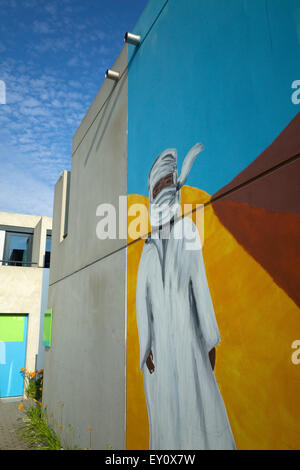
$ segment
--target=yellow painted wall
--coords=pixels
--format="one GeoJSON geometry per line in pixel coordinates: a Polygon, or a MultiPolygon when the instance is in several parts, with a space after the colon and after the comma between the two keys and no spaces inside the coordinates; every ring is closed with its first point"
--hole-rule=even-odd
{"type": "MultiPolygon", "coordinates": [[[[211,205],[207,204],[205,208],[205,235],[203,252],[208,282],[221,335],[221,342],[217,349],[215,373],[227,410],[232,429],[238,449],[300,449],[300,365],[294,365],[291,360],[293,350],[291,346],[294,340],[300,339],[299,316],[299,309],[283,290],[274,282],[269,274],[253,259],[220,222],[215,214],[211,205]]],[[[134,242],[128,238],[127,271],[127,425],[126,433],[127,449],[149,449],[149,429],[142,374],[139,370],[139,344],[136,320],[135,297],[137,273],[144,240],[134,242]]],[[[198,189],[185,186],[182,190],[182,204],[195,203],[207,203],[210,196],[198,189]]],[[[134,203],[148,203],[148,199],[138,195],[129,195],[128,206],[134,203]]]]}

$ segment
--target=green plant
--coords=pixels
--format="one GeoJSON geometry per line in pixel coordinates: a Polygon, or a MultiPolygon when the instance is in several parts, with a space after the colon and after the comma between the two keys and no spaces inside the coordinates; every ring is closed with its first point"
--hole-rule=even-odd
{"type": "Polygon", "coordinates": [[[42,450],[61,450],[62,448],[61,442],[59,437],[57,433],[49,426],[47,415],[47,411],[42,409],[41,403],[35,404],[35,401],[34,404],[25,409],[23,407],[25,418],[23,418],[23,424],[19,432],[20,437],[29,440],[30,444],[37,447],[42,450]]]}
{"type": "MultiPolygon", "coordinates": [[[[74,437],[74,433],[71,425],[69,424],[66,430],[66,437],[69,442],[62,443],[61,437],[61,433],[63,429],[63,425],[58,423],[54,424],[60,429],[60,433],[56,432],[53,426],[54,423],[50,424],[48,419],[47,408],[43,409],[41,402],[37,402],[33,397],[32,404],[29,406],[24,407],[23,403],[20,404],[19,411],[23,411],[24,415],[23,420],[23,424],[20,429],[19,432],[20,437],[27,439],[31,445],[36,446],[41,450],[77,450],[78,446],[71,444],[74,437]]],[[[51,412],[49,415],[50,420],[54,417],[51,412]]]]}
{"type": "Polygon", "coordinates": [[[25,385],[25,393],[28,398],[32,398],[38,401],[42,400],[43,378],[43,370],[36,371],[30,372],[23,368],[19,371],[24,375],[25,385]]]}
{"type": "Polygon", "coordinates": [[[64,443],[64,449],[69,450],[79,450],[77,446],[72,443],[74,441],[75,437],[74,431],[71,425],[69,424],[66,429],[66,438],[68,442],[69,443],[64,443]]]}

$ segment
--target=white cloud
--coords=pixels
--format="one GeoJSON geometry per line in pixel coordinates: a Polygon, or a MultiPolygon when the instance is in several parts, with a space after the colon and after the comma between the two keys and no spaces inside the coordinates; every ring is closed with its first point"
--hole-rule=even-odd
{"type": "Polygon", "coordinates": [[[0,210],[10,212],[25,213],[27,214],[52,216],[53,208],[53,203],[54,185],[40,178],[39,174],[34,173],[31,167],[27,167],[20,164],[23,160],[19,157],[11,158],[14,153],[14,149],[8,147],[4,148],[1,144],[0,149],[1,162],[2,170],[5,175],[1,182],[0,189],[0,210]],[[3,157],[8,155],[9,148],[9,158],[4,159],[3,157]]]}
{"type": "Polygon", "coordinates": [[[11,92],[10,90],[7,90],[6,96],[6,100],[7,104],[11,104],[19,102],[23,100],[23,96],[19,93],[15,92],[11,92]]]}
{"type": "Polygon", "coordinates": [[[23,0],[24,2],[24,6],[28,8],[33,8],[37,6],[37,0],[23,0]]]}
{"type": "Polygon", "coordinates": [[[62,107],[62,105],[60,101],[56,99],[54,99],[51,103],[52,106],[56,108],[61,107],[62,107]]]}
{"type": "Polygon", "coordinates": [[[68,60],[67,65],[72,67],[74,66],[78,66],[79,64],[78,57],[72,57],[72,58],[68,60]]]}
{"type": "Polygon", "coordinates": [[[30,98],[23,100],[22,104],[24,105],[22,106],[31,107],[35,107],[40,105],[40,102],[34,98],[30,98]]]}
{"type": "Polygon", "coordinates": [[[47,3],[44,8],[45,8],[46,11],[53,16],[55,16],[57,11],[57,5],[53,3],[47,3]]]}
{"type": "Polygon", "coordinates": [[[68,80],[70,81],[68,82],[71,87],[77,88],[81,88],[82,85],[81,84],[79,81],[72,80],[68,80]]]}
{"type": "Polygon", "coordinates": [[[27,116],[38,116],[51,117],[51,113],[48,109],[40,107],[31,107],[21,106],[19,110],[21,113],[27,116]]]}
{"type": "Polygon", "coordinates": [[[40,34],[48,34],[52,32],[52,29],[48,23],[41,21],[37,21],[36,19],[33,24],[33,31],[40,34]]]}

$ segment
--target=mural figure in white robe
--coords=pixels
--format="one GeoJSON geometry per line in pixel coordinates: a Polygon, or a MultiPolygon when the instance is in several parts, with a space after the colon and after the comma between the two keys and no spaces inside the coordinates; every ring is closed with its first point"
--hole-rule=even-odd
{"type": "Polygon", "coordinates": [[[235,444],[227,414],[214,373],[215,348],[220,341],[220,337],[207,281],[198,230],[189,217],[179,218],[180,202],[180,189],[185,182],[195,158],[203,148],[201,144],[196,144],[190,151],[184,161],[180,177],[177,176],[177,154],[175,149],[168,149],[157,158],[150,172],[148,183],[150,202],[149,211],[152,233],[145,243],[139,266],[136,297],[138,327],[140,347],[140,367],[143,372],[145,393],[150,427],[150,449],[160,450],[167,449],[235,449],[235,444]],[[190,250],[191,242],[195,243],[194,248],[190,250]]]}

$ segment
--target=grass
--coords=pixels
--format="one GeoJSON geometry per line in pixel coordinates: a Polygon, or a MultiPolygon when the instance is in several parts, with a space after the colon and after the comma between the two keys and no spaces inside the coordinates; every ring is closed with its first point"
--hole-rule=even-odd
{"type": "Polygon", "coordinates": [[[46,410],[43,410],[39,404],[33,404],[24,410],[23,424],[19,432],[20,437],[29,441],[32,446],[36,447],[41,450],[62,450],[62,446],[59,435],[49,426],[46,410]]]}
{"type": "MultiPolygon", "coordinates": [[[[25,391],[26,397],[33,401],[31,405],[24,408],[23,402],[19,405],[19,411],[23,410],[24,414],[23,423],[19,431],[19,436],[24,439],[28,440],[32,446],[41,450],[76,450],[78,446],[68,445],[63,445],[60,436],[49,424],[47,410],[42,408],[43,374],[44,373],[43,369],[31,372],[21,367],[20,372],[24,376],[25,384],[25,391]]],[[[68,425],[66,432],[68,441],[73,440],[74,434],[71,425],[68,425]]],[[[56,425],[61,431],[63,430],[62,419],[63,408],[64,404],[58,401],[58,405],[61,409],[60,424],[56,423],[56,425]]],[[[90,445],[91,443],[91,430],[89,427],[90,437],[90,445]]],[[[54,415],[50,413],[50,418],[54,415]]]]}

